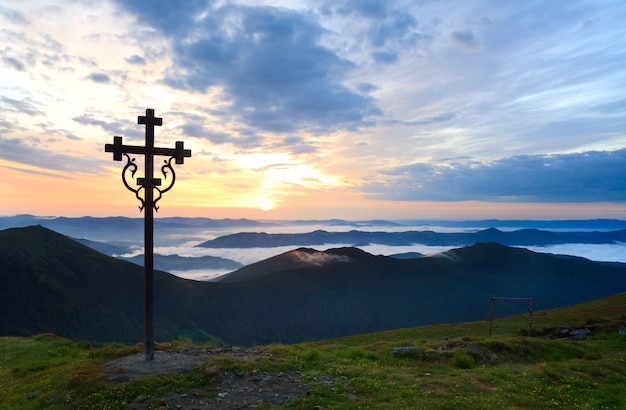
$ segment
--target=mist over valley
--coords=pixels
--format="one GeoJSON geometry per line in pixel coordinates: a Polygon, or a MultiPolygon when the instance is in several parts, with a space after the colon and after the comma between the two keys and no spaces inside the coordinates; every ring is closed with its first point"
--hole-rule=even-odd
{"type": "MultiPolygon", "coordinates": [[[[527,248],[536,252],[579,256],[595,261],[626,262],[626,241],[614,240],[614,236],[625,237],[626,221],[605,219],[585,220],[416,220],[389,221],[383,220],[360,221],[332,220],[278,220],[222,219],[175,217],[177,218],[155,218],[155,267],[183,278],[198,280],[214,280],[243,266],[249,265],[289,251],[302,245],[320,251],[343,247],[356,247],[374,255],[391,255],[411,253],[430,255],[486,240],[484,235],[491,234],[488,240],[527,248]],[[388,244],[395,236],[413,232],[419,236],[414,243],[388,244]],[[421,233],[437,234],[439,242],[446,241],[457,242],[437,245],[418,240],[421,233]],[[524,238],[529,244],[508,243],[502,239],[517,232],[525,232],[524,238]],[[223,241],[232,238],[227,244],[216,247],[202,247],[207,242],[223,241]],[[311,244],[311,235],[321,235],[329,240],[311,244]],[[236,242],[238,237],[254,237],[258,243],[236,242]],[[342,237],[359,235],[359,239],[346,242],[342,237]],[[555,243],[541,245],[533,244],[547,241],[546,235],[555,243]],[[288,241],[281,244],[281,237],[288,237],[288,241]],[[573,237],[580,243],[569,242],[573,237]]],[[[107,218],[84,217],[80,218],[44,217],[29,215],[20,215],[11,217],[0,217],[0,229],[40,225],[73,238],[102,253],[128,260],[141,265],[143,252],[143,220],[139,218],[111,217],[107,218]]]]}

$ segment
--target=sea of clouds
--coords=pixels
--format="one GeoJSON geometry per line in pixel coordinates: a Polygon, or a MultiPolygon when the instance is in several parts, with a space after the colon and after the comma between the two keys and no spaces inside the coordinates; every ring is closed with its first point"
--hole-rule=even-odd
{"type": "MultiPolygon", "coordinates": [[[[249,265],[280,254],[296,249],[298,245],[267,248],[210,248],[196,247],[202,242],[221,236],[242,231],[211,230],[188,237],[179,234],[175,237],[171,235],[161,240],[162,246],[155,240],[155,253],[166,255],[176,255],[192,257],[207,256],[220,257],[236,261],[244,265],[249,265]]],[[[616,244],[565,244],[546,246],[535,246],[525,247],[535,252],[579,256],[595,261],[621,262],[626,263],[626,242],[616,244]]],[[[313,231],[319,229],[330,231],[347,231],[355,229],[366,231],[382,231],[395,232],[413,230],[431,230],[437,232],[474,232],[484,228],[466,228],[440,227],[431,225],[388,227],[390,226],[354,226],[302,225],[287,226],[265,227],[253,230],[248,229],[243,231],[254,231],[272,233],[300,233],[313,231]]],[[[363,250],[374,255],[391,255],[410,252],[416,252],[427,255],[443,252],[459,246],[429,246],[418,244],[407,246],[393,246],[374,244],[358,247],[363,250]]],[[[184,278],[196,280],[214,280],[230,272],[230,270],[190,270],[186,271],[170,271],[174,275],[184,278]]],[[[325,244],[326,245],[305,246],[320,251],[336,248],[349,247],[353,244],[325,244]]],[[[517,228],[497,227],[502,230],[512,230],[517,228]]],[[[142,253],[140,248],[133,254],[142,253]]]]}

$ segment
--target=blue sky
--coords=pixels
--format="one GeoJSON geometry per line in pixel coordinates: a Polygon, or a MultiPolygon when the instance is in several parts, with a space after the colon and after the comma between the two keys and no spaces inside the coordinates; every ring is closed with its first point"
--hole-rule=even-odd
{"type": "Polygon", "coordinates": [[[7,0],[0,5],[0,153],[1,182],[8,199],[0,203],[0,215],[24,211],[39,214],[115,214],[136,212],[131,194],[119,182],[120,165],[102,151],[113,135],[123,135],[126,142],[141,143],[144,133],[135,118],[150,106],[165,120],[157,133],[157,144],[173,146],[174,141],[183,139],[194,155],[177,169],[177,185],[160,204],[174,214],[285,217],[551,217],[626,217],[626,3],[619,1],[245,1],[91,1],[55,2],[7,0]]]}

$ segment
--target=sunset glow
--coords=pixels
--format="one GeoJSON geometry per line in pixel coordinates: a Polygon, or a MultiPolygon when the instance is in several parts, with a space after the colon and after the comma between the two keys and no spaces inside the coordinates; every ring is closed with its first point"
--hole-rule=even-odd
{"type": "Polygon", "coordinates": [[[156,128],[156,146],[171,147],[181,140],[193,155],[176,167],[176,187],[161,200],[158,216],[182,216],[315,219],[421,218],[626,219],[626,54],[624,48],[626,9],[620,0],[599,4],[584,1],[532,3],[481,0],[428,2],[383,1],[165,2],[156,11],[153,2],[129,0],[55,2],[7,0],[0,7],[0,215],[21,214],[77,216],[138,215],[138,202],[120,181],[124,162],[115,162],[103,148],[118,134],[128,144],[144,144],[144,130],[136,118],[152,107],[164,125],[156,128]]]}

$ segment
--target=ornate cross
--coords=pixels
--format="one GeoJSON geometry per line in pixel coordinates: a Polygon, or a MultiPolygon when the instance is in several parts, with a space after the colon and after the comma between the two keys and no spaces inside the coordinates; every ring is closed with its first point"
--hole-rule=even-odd
{"type": "Polygon", "coordinates": [[[122,180],[127,189],[135,193],[136,198],[141,202],[140,211],[145,209],[144,218],[144,262],[145,274],[144,278],[145,296],[145,359],[151,362],[154,358],[154,346],[153,313],[154,309],[153,296],[153,210],[158,210],[157,203],[165,192],[169,191],[173,187],[175,180],[175,173],[171,163],[172,159],[177,164],[183,164],[186,157],[191,157],[191,150],[184,148],[184,142],[177,141],[174,148],[168,148],[154,147],[154,126],[162,126],[162,118],[154,117],[154,109],[146,109],[146,116],[138,116],[138,124],[145,125],[145,146],[123,145],[121,136],[114,136],[113,144],[105,144],[105,152],[112,152],[114,161],[121,161],[123,156],[128,160],[122,171],[122,180]],[[126,175],[129,170],[131,181],[137,170],[135,159],[130,157],[129,154],[145,155],[145,176],[136,179],[137,188],[132,187],[129,183],[126,175]],[[160,188],[162,182],[161,178],[154,178],[154,156],[160,156],[171,157],[160,167],[165,180],[171,174],[170,180],[166,188],[160,188]],[[159,195],[154,199],[154,189],[159,195]],[[143,189],[143,197],[139,194],[143,189]]]}

